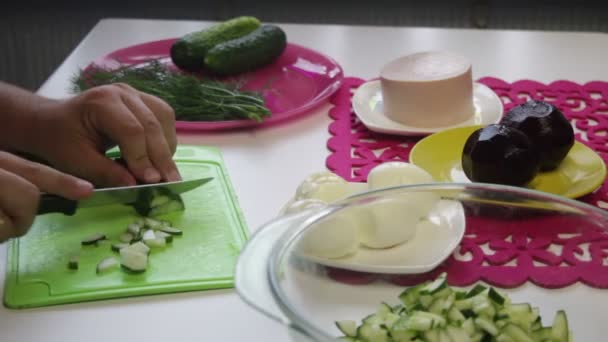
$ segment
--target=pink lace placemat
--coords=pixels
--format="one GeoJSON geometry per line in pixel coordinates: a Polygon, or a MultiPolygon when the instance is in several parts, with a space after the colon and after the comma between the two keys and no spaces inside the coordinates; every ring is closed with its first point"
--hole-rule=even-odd
{"type": "MultiPolygon", "coordinates": [[[[516,231],[505,232],[483,229],[484,223],[474,220],[467,224],[466,235],[457,252],[442,265],[430,273],[416,276],[386,276],[330,269],[330,275],[338,280],[353,283],[364,283],[376,280],[380,277],[401,285],[406,285],[433,277],[442,272],[447,272],[449,282],[456,286],[466,286],[481,280],[502,288],[516,287],[528,281],[546,288],[561,288],[579,281],[596,288],[608,288],[608,234],[578,227],[570,227],[562,221],[557,225],[545,221],[542,225],[534,224],[524,226],[516,231]],[[552,229],[538,229],[549,225],[552,229]]],[[[377,165],[387,161],[408,161],[411,148],[422,138],[387,135],[370,131],[359,121],[352,111],[351,99],[353,91],[365,81],[358,78],[345,78],[341,87],[331,100],[334,105],[329,114],[334,121],[328,127],[332,136],[326,145],[332,152],[326,162],[328,169],[349,181],[365,181],[370,170],[377,165]]],[[[577,140],[589,146],[608,163],[608,82],[590,82],[583,85],[567,81],[558,81],[548,84],[525,80],[509,83],[499,79],[487,77],[477,80],[492,89],[499,95],[505,106],[505,111],[530,99],[544,100],[555,104],[574,124],[577,140]]],[[[608,180],[598,190],[579,199],[603,209],[608,209],[608,180]]]]}

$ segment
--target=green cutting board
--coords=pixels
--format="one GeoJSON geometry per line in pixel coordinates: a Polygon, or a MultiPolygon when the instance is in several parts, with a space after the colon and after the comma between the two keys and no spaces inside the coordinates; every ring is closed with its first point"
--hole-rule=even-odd
{"type": "Polygon", "coordinates": [[[114,205],[95,208],[80,209],[73,217],[55,214],[38,216],[28,234],[11,242],[8,249],[7,274],[5,282],[4,303],[9,308],[24,308],[132,296],[232,287],[234,270],[238,255],[247,238],[247,229],[219,150],[207,147],[179,146],[174,158],[184,179],[213,176],[213,180],[198,188],[182,195],[186,207],[185,211],[168,214],[160,218],[171,221],[175,227],[183,230],[183,235],[175,238],[167,247],[153,250],[150,256],[148,269],[142,274],[130,274],[118,268],[101,275],[96,275],[96,264],[106,256],[119,256],[109,248],[138,216],[130,206],[114,205]],[[81,246],[80,242],[85,236],[102,231],[109,239],[98,246],[81,246]],[[70,270],[67,266],[69,256],[75,253],[80,254],[78,270],[70,270]]]}

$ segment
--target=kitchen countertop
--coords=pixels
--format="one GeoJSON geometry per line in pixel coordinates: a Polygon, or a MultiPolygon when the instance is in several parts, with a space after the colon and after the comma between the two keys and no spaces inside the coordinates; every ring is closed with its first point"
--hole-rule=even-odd
{"type": "MultiPolygon", "coordinates": [[[[421,50],[444,49],[465,55],[473,62],[473,77],[493,76],[510,81],[526,79],[548,82],[563,79],[579,82],[608,79],[605,57],[608,53],[608,35],[597,33],[581,33],[356,26],[279,24],[286,31],[289,41],[314,49],[335,59],[344,69],[345,75],[366,78],[375,77],[383,64],[396,57],[421,50]]],[[[93,302],[23,310],[0,309],[0,341],[145,341],[149,342],[176,339],[180,341],[283,341],[289,339],[286,329],[247,306],[232,289],[173,294],[93,302]]],[[[329,104],[325,104],[309,115],[288,123],[260,130],[249,130],[225,133],[179,134],[180,144],[212,145],[221,149],[232,181],[251,232],[273,217],[293,193],[300,182],[310,173],[323,170],[329,152],[326,148],[329,104]]],[[[176,37],[212,24],[207,22],[122,19],[107,19],[99,22],[38,91],[42,95],[57,98],[68,96],[68,80],[77,70],[96,58],[122,47],[153,40],[176,37]]],[[[568,314],[577,340],[586,341],[585,334],[598,335],[576,327],[602,327],[603,316],[594,311],[608,306],[608,297],[601,291],[578,285],[559,290],[546,291],[527,285],[517,290],[532,297],[543,313],[550,314],[563,305],[569,308],[568,314]],[[566,302],[555,303],[551,296],[553,292],[569,291],[566,302]]],[[[0,245],[0,282],[4,282],[6,258],[6,245],[0,245]]]]}

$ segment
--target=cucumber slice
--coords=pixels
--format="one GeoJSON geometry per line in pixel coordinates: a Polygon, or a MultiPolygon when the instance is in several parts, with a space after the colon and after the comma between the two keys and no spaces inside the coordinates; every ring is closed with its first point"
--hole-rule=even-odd
{"type": "Polygon", "coordinates": [[[119,265],[119,263],[117,259],[113,257],[108,257],[103,259],[97,264],[96,271],[97,274],[102,274],[107,272],[115,268],[119,265]]]}
{"type": "Polygon", "coordinates": [[[177,211],[182,211],[186,208],[185,207],[182,200],[180,199],[176,199],[164,204],[150,209],[149,214],[151,216],[158,216],[177,211]]]}
{"type": "Polygon", "coordinates": [[[477,315],[473,310],[469,309],[464,309],[466,310],[462,310],[461,312],[465,318],[476,318],[477,316],[477,315]]]}
{"type": "Polygon", "coordinates": [[[530,334],[532,338],[536,341],[544,341],[546,340],[553,341],[552,332],[552,328],[550,327],[544,327],[535,331],[534,331],[530,334]]]}
{"type": "Polygon", "coordinates": [[[439,341],[442,342],[452,342],[451,338],[449,336],[445,330],[439,330],[439,341]]]}
{"type": "Polygon", "coordinates": [[[167,242],[165,243],[171,243],[173,240],[173,235],[166,233],[162,231],[158,230],[159,231],[155,231],[154,233],[157,239],[163,239],[167,242]]]}
{"type": "Polygon", "coordinates": [[[104,240],[106,239],[106,235],[101,233],[95,233],[83,239],[81,242],[82,245],[88,245],[97,244],[99,241],[104,240]]]}
{"type": "Polygon", "coordinates": [[[461,311],[466,310],[472,309],[473,305],[473,300],[470,298],[466,298],[468,299],[457,300],[455,301],[454,306],[461,311]]]}
{"type": "Polygon", "coordinates": [[[446,288],[447,287],[447,283],[445,279],[445,276],[441,276],[436,279],[422,288],[420,291],[421,296],[422,295],[432,295],[446,288]]]}
{"type": "Polygon", "coordinates": [[[159,221],[149,217],[144,219],[145,223],[145,226],[150,229],[157,229],[163,226],[163,224],[159,221]]]}
{"type": "Polygon", "coordinates": [[[131,272],[138,273],[144,272],[147,268],[148,260],[147,254],[141,253],[133,250],[129,248],[124,248],[120,250],[121,262],[121,266],[127,270],[131,272]]]}
{"type": "Polygon", "coordinates": [[[484,333],[478,332],[480,333],[476,333],[471,336],[471,341],[474,342],[478,342],[482,341],[482,340],[486,335],[482,334],[484,333]]]}
{"type": "Polygon", "coordinates": [[[410,330],[408,327],[408,317],[402,316],[393,324],[390,330],[390,335],[394,341],[398,342],[403,341],[410,341],[418,336],[418,332],[410,330]]]}
{"type": "Polygon", "coordinates": [[[143,254],[148,255],[150,251],[150,247],[149,247],[145,244],[142,242],[137,242],[127,247],[130,251],[143,254]]]}
{"type": "Polygon", "coordinates": [[[111,247],[112,251],[118,252],[123,248],[125,248],[131,246],[127,243],[113,243],[111,247]]]}
{"type": "Polygon", "coordinates": [[[496,342],[517,342],[511,338],[507,335],[503,334],[499,334],[496,338],[496,342]]]}
{"type": "Polygon", "coordinates": [[[346,336],[342,336],[338,338],[339,341],[354,342],[360,342],[359,340],[353,337],[346,336]]]}
{"type": "Polygon", "coordinates": [[[497,304],[502,306],[505,302],[505,298],[500,294],[493,288],[491,287],[489,290],[488,295],[489,299],[496,303],[497,304]]]}
{"type": "Polygon", "coordinates": [[[73,270],[77,270],[79,267],[79,256],[77,255],[71,255],[68,261],[68,268],[73,270]]]}
{"type": "Polygon", "coordinates": [[[429,342],[440,342],[439,333],[439,331],[437,330],[430,330],[424,332],[424,339],[429,342]]]}
{"type": "Polygon", "coordinates": [[[446,286],[446,287],[440,290],[433,294],[434,297],[437,298],[446,298],[450,296],[453,292],[450,288],[446,286]]]}
{"type": "Polygon", "coordinates": [[[482,317],[479,317],[474,320],[475,325],[485,331],[489,334],[493,336],[497,336],[499,331],[495,324],[490,320],[486,319],[482,317]]]}
{"type": "Polygon", "coordinates": [[[165,204],[172,200],[171,199],[169,196],[163,195],[158,195],[160,196],[155,196],[150,202],[150,207],[157,207],[165,204]]]}
{"type": "Polygon", "coordinates": [[[408,322],[408,326],[410,330],[419,331],[425,331],[430,329],[444,327],[446,324],[446,320],[441,316],[432,313],[421,311],[417,311],[411,315],[408,322]]]}
{"type": "Polygon", "coordinates": [[[552,341],[557,342],[568,342],[569,336],[569,332],[567,316],[563,310],[560,310],[556,313],[551,330],[551,335],[552,341]]]}
{"type": "Polygon", "coordinates": [[[466,331],[462,328],[452,326],[448,325],[446,329],[447,335],[449,336],[450,342],[469,342],[470,338],[466,331]]]}
{"type": "Polygon", "coordinates": [[[383,317],[389,313],[392,313],[392,309],[390,305],[389,305],[384,302],[382,302],[379,306],[376,313],[378,316],[383,317]]]}
{"type": "Polygon", "coordinates": [[[399,296],[399,298],[405,307],[409,309],[409,308],[417,303],[420,296],[420,290],[427,284],[421,284],[419,285],[405,289],[399,296]]]}
{"type": "Polygon", "coordinates": [[[502,332],[506,335],[510,337],[517,342],[535,342],[522,328],[514,324],[508,324],[503,328],[502,332]]]}
{"type": "Polygon", "coordinates": [[[465,320],[462,325],[463,330],[470,336],[473,336],[476,332],[476,328],[475,326],[472,318],[469,318],[465,320]]]}
{"type": "Polygon", "coordinates": [[[164,247],[166,246],[166,242],[165,238],[154,238],[152,239],[144,239],[144,244],[151,248],[157,248],[164,247]]]}
{"type": "Polygon", "coordinates": [[[471,298],[476,296],[482,293],[487,289],[485,286],[481,285],[478,284],[466,294],[465,298],[471,298]]]}
{"type": "Polygon", "coordinates": [[[362,324],[357,330],[357,335],[358,339],[365,341],[376,342],[389,342],[390,340],[389,336],[387,331],[378,325],[370,324],[362,324]]]}
{"type": "Polygon", "coordinates": [[[379,325],[383,323],[383,319],[376,314],[371,314],[364,318],[362,321],[363,324],[379,325]]]}
{"type": "Polygon", "coordinates": [[[120,241],[124,243],[130,243],[134,238],[134,236],[130,233],[123,233],[119,238],[120,241]]]}
{"type": "Polygon", "coordinates": [[[357,333],[357,324],[355,321],[351,320],[345,320],[343,321],[339,321],[335,322],[335,323],[337,327],[345,336],[352,337],[356,337],[357,333]]]}
{"type": "Polygon", "coordinates": [[[445,300],[441,298],[436,298],[431,304],[428,309],[428,311],[435,314],[440,315],[444,313],[445,300]]]}
{"type": "Polygon", "coordinates": [[[185,208],[181,197],[172,193],[167,189],[160,188],[158,189],[148,189],[139,193],[134,205],[135,210],[141,215],[146,217],[155,216],[177,210],[182,210],[185,208]]]}
{"type": "Polygon", "coordinates": [[[147,240],[155,239],[156,237],[154,230],[150,229],[146,230],[145,230],[142,235],[142,238],[144,242],[147,240]]]}
{"type": "Polygon", "coordinates": [[[158,229],[159,230],[168,234],[175,235],[182,235],[183,233],[182,231],[176,228],[168,226],[163,226],[158,229]]]}
{"type": "Polygon", "coordinates": [[[457,308],[453,307],[448,311],[447,317],[448,315],[448,320],[452,323],[456,323],[463,322],[467,319],[466,318],[457,308]]]}
{"type": "MultiPolygon", "coordinates": [[[[133,223],[131,224],[129,224],[127,228],[127,232],[134,236],[134,237],[140,235],[141,229],[143,225],[144,224],[133,223]]],[[[143,218],[142,221],[143,223],[143,218]]]]}
{"type": "Polygon", "coordinates": [[[434,300],[434,298],[430,295],[421,295],[419,298],[419,302],[424,308],[428,308],[432,303],[434,300]]]}

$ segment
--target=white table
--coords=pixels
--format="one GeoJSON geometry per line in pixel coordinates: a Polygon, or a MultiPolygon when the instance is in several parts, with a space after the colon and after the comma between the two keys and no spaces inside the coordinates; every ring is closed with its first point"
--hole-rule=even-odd
{"type": "MultiPolygon", "coordinates": [[[[548,82],[562,78],[580,82],[594,80],[608,80],[608,68],[604,62],[608,52],[608,34],[411,28],[281,24],[288,36],[289,41],[309,47],[335,58],[343,67],[346,75],[366,78],[375,77],[381,65],[398,56],[422,50],[445,49],[465,55],[473,62],[474,77],[494,76],[510,81],[525,78],[548,82]]],[[[281,326],[245,305],[233,290],[219,290],[133,298],[15,311],[0,308],[0,341],[44,341],[49,342],[88,341],[256,341],[284,341],[289,337],[281,326]]],[[[329,104],[311,115],[286,125],[252,132],[194,135],[179,135],[180,143],[210,145],[220,147],[251,232],[273,217],[306,175],[324,169],[328,151],[326,147],[329,104]]],[[[100,21],[89,34],[41,88],[38,93],[51,97],[67,97],[68,80],[78,68],[87,65],[91,60],[119,48],[147,41],[179,36],[211,24],[207,22],[108,19],[100,21]]],[[[606,318],[594,313],[594,308],[608,307],[608,296],[606,292],[577,285],[560,291],[544,291],[526,285],[514,294],[529,293],[548,318],[560,307],[566,306],[578,341],[599,341],[599,330],[606,318]],[[555,303],[552,294],[568,291],[570,300],[555,303]]],[[[0,246],[0,283],[4,282],[6,246],[0,246]]]]}

